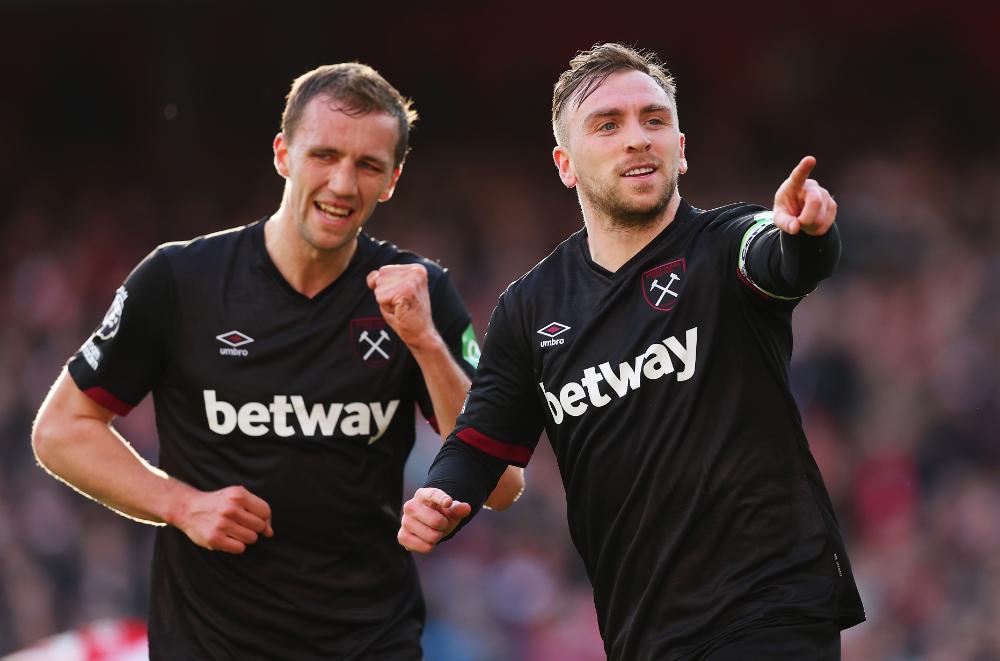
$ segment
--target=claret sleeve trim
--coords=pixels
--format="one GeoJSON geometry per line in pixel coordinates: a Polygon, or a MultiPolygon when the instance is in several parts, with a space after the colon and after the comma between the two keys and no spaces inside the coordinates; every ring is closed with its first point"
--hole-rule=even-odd
{"type": "Polygon", "coordinates": [[[455,434],[458,438],[469,445],[491,456],[517,466],[522,467],[526,466],[534,451],[528,447],[503,442],[486,435],[470,427],[466,427],[455,434]]]}

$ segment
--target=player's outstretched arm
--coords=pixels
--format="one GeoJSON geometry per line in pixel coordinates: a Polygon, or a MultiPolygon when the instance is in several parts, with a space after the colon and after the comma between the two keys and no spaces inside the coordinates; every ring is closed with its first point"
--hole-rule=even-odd
{"type": "Polygon", "coordinates": [[[41,406],[32,431],[32,446],[39,464],[54,476],[85,495],[132,519],[146,523],[175,525],[197,544],[213,550],[240,553],[260,535],[272,536],[270,507],[263,501],[238,485],[214,492],[203,492],[173,478],[147,463],[110,425],[114,414],[82,393],[64,369],[41,406]]]}
{"type": "Polygon", "coordinates": [[[453,500],[448,494],[438,488],[424,488],[417,489],[413,498],[404,504],[400,530],[397,535],[398,542],[407,550],[427,554],[443,539],[452,533],[464,518],[468,517],[472,510],[470,504],[453,500]]]}
{"type": "Polygon", "coordinates": [[[777,190],[770,220],[780,231],[774,231],[760,215],[758,224],[750,228],[744,236],[738,259],[739,269],[745,282],[766,297],[789,301],[797,300],[814,290],[819,283],[834,272],[839,261],[841,245],[836,223],[837,205],[830,194],[809,176],[816,164],[815,157],[809,156],[803,158],[777,190]]]}

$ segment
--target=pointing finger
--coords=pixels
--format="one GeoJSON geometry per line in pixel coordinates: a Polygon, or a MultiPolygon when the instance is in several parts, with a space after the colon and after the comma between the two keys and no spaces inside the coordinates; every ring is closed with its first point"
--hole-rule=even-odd
{"type": "Polygon", "coordinates": [[[789,179],[792,184],[793,188],[801,190],[816,164],[816,159],[812,156],[805,156],[790,174],[789,179]]]}
{"type": "Polygon", "coordinates": [[[372,271],[368,273],[366,279],[366,283],[369,289],[375,289],[379,276],[379,271],[372,271]]]}

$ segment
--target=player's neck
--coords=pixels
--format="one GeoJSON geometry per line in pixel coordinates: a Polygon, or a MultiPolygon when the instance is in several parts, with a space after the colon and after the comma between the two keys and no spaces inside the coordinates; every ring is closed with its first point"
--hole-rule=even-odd
{"type": "Polygon", "coordinates": [[[584,217],[588,235],[588,247],[592,261],[610,272],[615,272],[646,246],[673,221],[680,204],[680,194],[676,192],[660,216],[648,224],[641,227],[625,227],[604,215],[599,213],[590,205],[583,205],[584,217]]]}
{"type": "Polygon", "coordinates": [[[312,298],[325,289],[345,271],[357,248],[356,240],[349,241],[339,250],[319,250],[309,245],[301,236],[284,206],[268,219],[264,226],[265,246],[269,256],[281,275],[292,288],[308,298],[312,298]]]}

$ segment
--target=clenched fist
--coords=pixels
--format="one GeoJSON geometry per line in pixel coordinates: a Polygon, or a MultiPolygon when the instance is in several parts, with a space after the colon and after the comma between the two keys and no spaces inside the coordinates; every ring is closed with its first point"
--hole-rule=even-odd
{"type": "Polygon", "coordinates": [[[267,503],[241,486],[232,486],[213,492],[204,492],[193,489],[187,493],[176,508],[170,523],[181,530],[197,545],[212,550],[217,550],[235,554],[243,553],[248,545],[255,543],[261,534],[270,538],[274,534],[271,524],[271,509],[267,503]]]}
{"type": "Polygon", "coordinates": [[[420,553],[429,553],[438,542],[455,530],[461,521],[471,513],[471,506],[467,503],[456,501],[440,489],[432,488],[419,488],[413,498],[404,504],[401,525],[397,538],[400,544],[408,550],[420,553]]]}
{"type": "Polygon", "coordinates": [[[388,324],[411,350],[419,348],[438,337],[432,318],[427,272],[424,266],[416,264],[388,265],[369,273],[367,277],[367,284],[374,294],[382,315],[388,324]]]}

